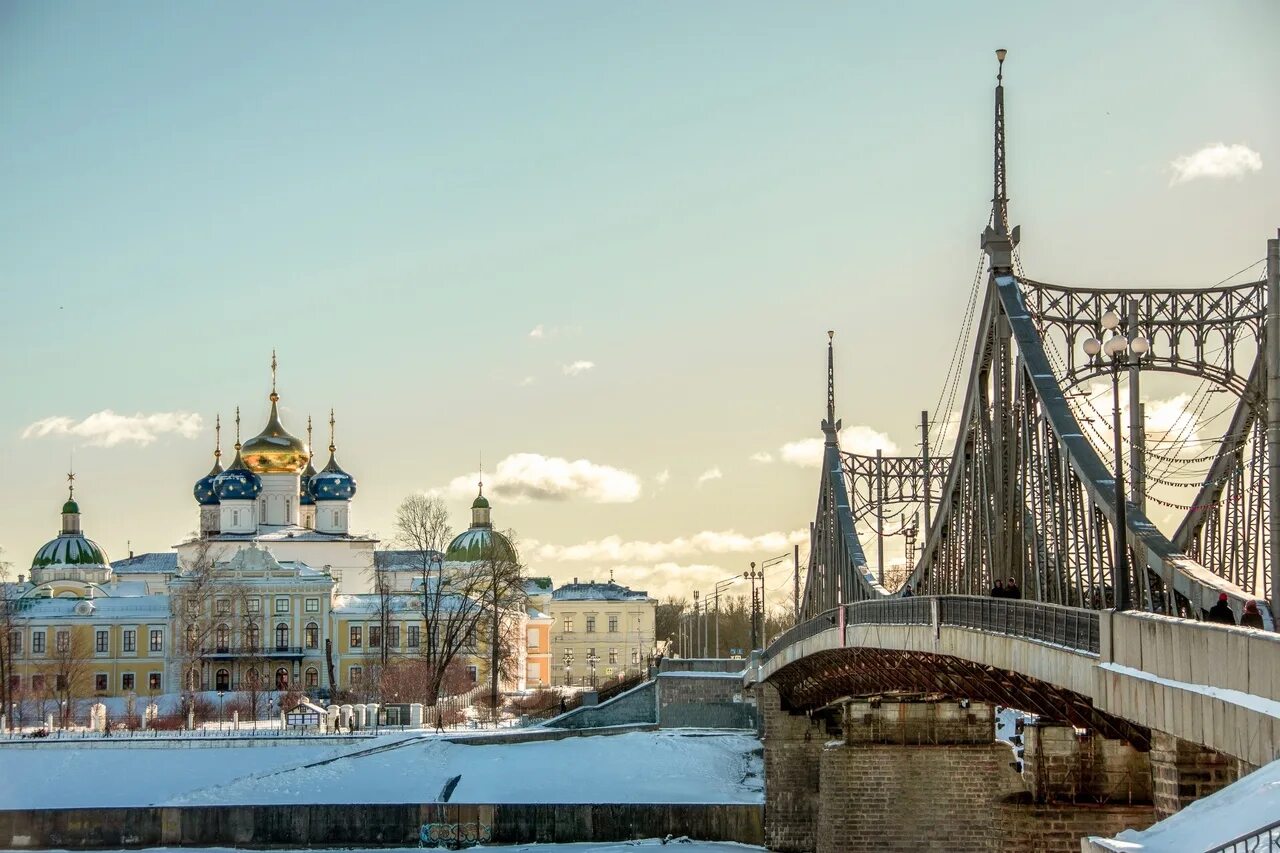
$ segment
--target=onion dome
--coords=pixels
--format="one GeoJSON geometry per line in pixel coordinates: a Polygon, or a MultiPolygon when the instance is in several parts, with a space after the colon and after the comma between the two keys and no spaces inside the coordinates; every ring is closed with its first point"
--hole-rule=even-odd
{"type": "Polygon", "coordinates": [[[279,419],[277,405],[279,398],[275,388],[276,358],[273,350],[272,363],[272,390],[269,396],[271,407],[268,422],[260,434],[245,442],[242,449],[243,458],[250,471],[258,474],[298,474],[304,470],[310,456],[307,446],[284,428],[279,419]]]}
{"type": "Polygon", "coordinates": [[[472,505],[472,524],[470,528],[454,538],[446,550],[445,559],[452,562],[476,562],[489,560],[514,562],[517,558],[514,549],[506,536],[492,528],[489,501],[483,496],[481,483],[480,492],[472,505]]]}
{"type": "Polygon", "coordinates": [[[338,465],[335,454],[336,448],[333,439],[335,420],[331,409],[330,425],[331,429],[330,456],[329,461],[323,469],[309,478],[309,492],[315,501],[328,501],[351,500],[358,489],[355,479],[338,465]]]}
{"type": "MultiPolygon", "coordinates": [[[[236,456],[228,469],[215,476],[213,485],[219,501],[234,500],[254,500],[261,490],[261,478],[248,468],[242,457],[242,446],[238,439],[235,445],[236,456]]],[[[237,408],[236,421],[238,434],[239,430],[239,412],[237,408]]]]}
{"type": "MultiPolygon", "coordinates": [[[[313,465],[313,454],[309,452],[307,465],[300,477],[300,504],[306,506],[315,504],[315,499],[310,490],[310,483],[317,473],[313,465]]],[[[312,446],[312,429],[311,418],[308,417],[307,431],[308,435],[307,445],[310,450],[312,446]]]]}
{"type": "MultiPolygon", "coordinates": [[[[110,570],[110,563],[102,547],[81,533],[79,508],[73,497],[73,485],[69,488],[69,496],[62,508],[62,528],[58,537],[46,543],[35,554],[31,566],[32,570],[55,569],[97,569],[110,570]]],[[[68,474],[68,480],[73,484],[74,474],[68,474]]]]}
{"type": "Polygon", "coordinates": [[[215,460],[213,467],[206,476],[197,481],[193,489],[194,496],[198,504],[202,506],[216,505],[219,501],[214,484],[216,477],[224,471],[220,463],[220,417],[215,422],[215,431],[216,435],[214,456],[215,460]]]}

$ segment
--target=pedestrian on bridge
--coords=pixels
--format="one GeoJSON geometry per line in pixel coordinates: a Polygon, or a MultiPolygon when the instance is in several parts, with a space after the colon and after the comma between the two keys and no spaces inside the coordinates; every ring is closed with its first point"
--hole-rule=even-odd
{"type": "Polygon", "coordinates": [[[1265,629],[1257,601],[1250,600],[1245,604],[1239,626],[1260,629],[1265,629]]]}
{"type": "Polygon", "coordinates": [[[1005,586],[1005,597],[1012,599],[1021,599],[1021,590],[1015,578],[1010,576],[1005,586]]]}
{"type": "Polygon", "coordinates": [[[1231,625],[1236,625],[1236,621],[1233,613],[1228,603],[1228,597],[1226,593],[1220,593],[1217,603],[1208,611],[1208,621],[1216,623],[1231,625]]]}
{"type": "Polygon", "coordinates": [[[1002,581],[997,578],[990,592],[990,596],[994,598],[1002,598],[1006,597],[1006,592],[1002,581]]]}

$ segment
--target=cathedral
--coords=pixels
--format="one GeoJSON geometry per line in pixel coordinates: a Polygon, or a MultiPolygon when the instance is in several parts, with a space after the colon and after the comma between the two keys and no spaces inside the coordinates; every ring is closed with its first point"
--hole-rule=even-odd
{"type": "MultiPolygon", "coordinates": [[[[113,564],[99,545],[85,535],[71,475],[59,535],[36,551],[28,577],[4,586],[14,617],[5,641],[12,661],[8,685],[10,698],[68,701],[91,696],[158,695],[192,689],[230,691],[254,684],[272,689],[359,690],[370,661],[381,659],[383,644],[396,654],[413,655],[432,628],[424,623],[420,553],[378,549],[378,539],[352,531],[352,505],[358,483],[337,461],[334,414],[330,411],[327,463],[315,469],[308,418],[306,442],[290,433],[279,417],[275,354],[266,426],[242,443],[238,408],[231,464],[222,467],[221,420],[215,420],[214,466],[193,485],[199,532],[167,552],[132,555],[113,564]],[[372,592],[375,576],[384,577],[392,592],[389,618],[377,614],[379,596],[372,592]],[[213,588],[198,599],[192,595],[202,577],[214,577],[213,588]]],[[[515,552],[507,538],[493,528],[490,505],[481,488],[472,506],[472,525],[432,560],[443,568],[492,558],[515,559],[515,552]]],[[[468,674],[478,682],[486,678],[487,653],[476,644],[464,656],[468,674]]],[[[527,683],[526,650],[522,645],[507,689],[524,689],[527,683]]],[[[511,635],[525,637],[528,620],[545,618],[525,611],[502,616],[516,622],[511,635]]],[[[534,684],[548,677],[541,666],[534,684]]]]}

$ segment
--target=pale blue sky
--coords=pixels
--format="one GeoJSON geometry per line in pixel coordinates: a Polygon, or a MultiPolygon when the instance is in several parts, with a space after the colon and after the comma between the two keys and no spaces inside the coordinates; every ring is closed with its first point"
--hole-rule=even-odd
{"type": "MultiPolygon", "coordinates": [[[[86,529],[112,553],[166,548],[196,524],[190,484],[208,468],[213,413],[244,405],[248,435],[263,423],[269,353],[278,348],[287,425],[301,433],[305,416],[338,408],[340,459],[360,479],[355,524],[385,534],[399,498],[473,472],[479,452],[493,462],[520,451],[611,466],[639,477],[638,501],[600,504],[585,498],[495,505],[498,521],[539,542],[570,545],[608,536],[662,543],[705,530],[752,535],[805,528],[813,512],[814,472],[748,457],[815,434],[822,407],[824,329],[837,328],[844,423],[868,425],[910,450],[919,409],[933,407],[971,280],[990,195],[990,110],[994,47],[1006,46],[1013,219],[1023,225],[1023,261],[1031,276],[1064,283],[1207,284],[1259,259],[1280,218],[1280,123],[1275,112],[1280,6],[1266,1],[1214,3],[841,4],[714,3],[0,3],[0,350],[5,404],[0,414],[0,545],[19,570],[55,528],[68,452],[75,445],[86,529]],[[194,440],[169,432],[145,446],[94,447],[68,437],[21,438],[28,424],[56,415],[78,420],[107,408],[119,413],[198,412],[206,423],[194,440]],[[1264,167],[1241,178],[1170,184],[1170,161],[1219,140],[1258,151],[1264,167]],[[568,377],[562,367],[582,359],[596,367],[568,377]],[[712,467],[724,477],[695,484],[712,467]]],[[[533,560],[560,578],[606,573],[659,589],[740,571],[754,554],[670,546],[671,563],[712,568],[655,572],[656,559],[533,560]]]]}

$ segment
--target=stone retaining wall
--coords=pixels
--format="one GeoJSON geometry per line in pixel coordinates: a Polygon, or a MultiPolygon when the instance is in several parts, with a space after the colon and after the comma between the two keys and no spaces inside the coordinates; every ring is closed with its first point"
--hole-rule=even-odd
{"type": "Polygon", "coordinates": [[[674,835],[758,845],[763,843],[763,806],[748,804],[343,804],[331,805],[212,806],[0,811],[0,846],[11,848],[104,848],[193,845],[210,846],[294,847],[347,845],[416,847],[424,835],[444,846],[456,839],[469,843],[562,843],[592,841],[618,841],[674,835]]]}
{"type": "Polygon", "coordinates": [[[658,722],[656,706],[656,682],[648,681],[605,702],[598,705],[580,707],[547,721],[543,728],[562,729],[580,729],[633,724],[654,724],[658,722]]]}

